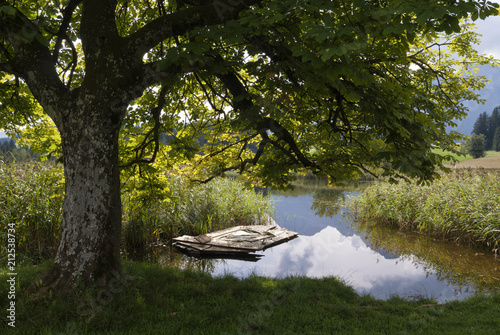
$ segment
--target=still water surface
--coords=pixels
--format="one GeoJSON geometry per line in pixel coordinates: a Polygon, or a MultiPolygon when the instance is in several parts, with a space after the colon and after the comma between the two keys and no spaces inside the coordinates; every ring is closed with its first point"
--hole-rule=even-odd
{"type": "Polygon", "coordinates": [[[158,260],[166,265],[203,270],[215,276],[230,274],[241,278],[252,275],[272,277],[284,277],[294,275],[313,277],[336,276],[355,288],[357,292],[383,299],[396,295],[406,298],[433,298],[441,302],[463,299],[476,292],[500,290],[500,261],[490,254],[446,242],[436,241],[420,235],[404,234],[393,230],[356,224],[339,210],[338,201],[357,195],[357,191],[332,190],[320,185],[303,185],[297,187],[292,191],[270,193],[275,205],[274,218],[279,226],[298,232],[299,237],[284,244],[279,245],[261,252],[264,256],[256,262],[249,262],[237,260],[198,260],[182,255],[165,254],[158,260]]]}

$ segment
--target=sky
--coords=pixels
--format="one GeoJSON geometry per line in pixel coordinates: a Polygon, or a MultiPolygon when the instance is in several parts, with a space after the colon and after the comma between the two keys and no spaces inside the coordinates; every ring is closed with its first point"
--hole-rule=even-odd
{"type": "MultiPolygon", "coordinates": [[[[476,31],[483,36],[481,38],[481,44],[477,45],[476,48],[480,53],[484,54],[493,55],[495,58],[500,59],[500,16],[493,17],[489,17],[484,20],[477,20],[475,23],[477,27],[476,31]]],[[[0,130],[0,138],[5,137],[5,133],[0,130]]]]}
{"type": "Polygon", "coordinates": [[[484,20],[477,20],[475,23],[477,27],[476,31],[483,36],[481,38],[481,44],[475,48],[481,53],[493,55],[495,58],[500,59],[500,16],[496,16],[494,17],[489,17],[484,20]]]}

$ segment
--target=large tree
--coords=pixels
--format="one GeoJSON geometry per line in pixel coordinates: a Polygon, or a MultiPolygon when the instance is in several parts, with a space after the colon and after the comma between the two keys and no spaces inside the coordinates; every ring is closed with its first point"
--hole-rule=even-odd
{"type": "Polygon", "coordinates": [[[168,158],[189,158],[203,181],[234,168],[265,183],[287,184],[292,173],[305,168],[338,181],[356,177],[360,171],[433,178],[442,158],[430,151],[434,147],[453,150],[456,134],[447,134],[444,128],[465,115],[464,99],[480,100],[473,90],[483,87],[483,78],[473,76],[473,65],[493,62],[475,53],[471,46],[477,39],[464,19],[498,14],[497,5],[488,1],[424,0],[393,1],[365,0],[299,0],[287,1],[265,0],[38,0],[0,1],[0,54],[2,127],[29,125],[45,134],[53,132],[52,121],[60,135],[66,183],[61,242],[53,267],[42,279],[42,286],[60,290],[79,282],[105,285],[121,274],[120,251],[121,217],[120,188],[120,168],[129,169],[153,162],[161,153],[159,139],[161,133],[170,133],[173,138],[166,154],[168,158]],[[195,145],[200,132],[207,141],[200,156],[195,145]]]}

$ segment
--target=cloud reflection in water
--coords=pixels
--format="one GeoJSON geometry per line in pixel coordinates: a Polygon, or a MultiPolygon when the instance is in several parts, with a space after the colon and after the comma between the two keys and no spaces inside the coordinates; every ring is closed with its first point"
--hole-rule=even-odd
{"type": "Polygon", "coordinates": [[[387,258],[368,247],[359,235],[345,236],[335,227],[328,226],[312,236],[302,236],[289,242],[264,251],[264,257],[256,263],[244,263],[239,261],[231,260],[219,263],[215,268],[214,275],[229,273],[239,277],[245,277],[251,274],[272,277],[283,277],[295,275],[317,278],[328,276],[334,276],[342,279],[348,284],[352,286],[360,293],[368,293],[377,298],[385,299],[393,295],[398,295],[405,298],[418,297],[435,298],[441,302],[467,297],[471,293],[462,291],[457,287],[453,286],[446,282],[440,281],[433,275],[426,272],[423,266],[412,257],[387,258]]]}

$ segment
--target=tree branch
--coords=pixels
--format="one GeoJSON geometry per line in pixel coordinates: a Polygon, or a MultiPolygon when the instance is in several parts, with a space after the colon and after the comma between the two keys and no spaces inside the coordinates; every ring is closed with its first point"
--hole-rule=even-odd
{"type": "Polygon", "coordinates": [[[320,171],[322,170],[317,164],[307,158],[302,152],[290,132],[286,129],[275,119],[268,117],[262,117],[258,112],[259,108],[252,101],[248,92],[229,65],[224,64],[224,59],[218,54],[215,61],[226,66],[222,67],[228,70],[224,73],[216,73],[217,76],[231,93],[233,97],[233,106],[241,113],[247,113],[244,119],[250,122],[266,143],[270,143],[281,151],[293,161],[307,167],[320,171]],[[280,140],[289,145],[289,151],[277,142],[270,139],[267,133],[268,129],[280,140]]]}
{"type": "Polygon", "coordinates": [[[129,47],[137,53],[142,59],[142,55],[166,39],[177,36],[183,35],[195,28],[224,23],[232,19],[237,18],[240,12],[262,1],[263,0],[214,0],[209,3],[183,9],[177,12],[157,18],[126,38],[129,47]]]}
{"type": "Polygon", "coordinates": [[[55,43],[53,54],[53,58],[55,63],[57,63],[61,46],[63,40],[69,40],[66,32],[68,28],[72,18],[73,13],[78,6],[84,1],[82,0],[71,0],[64,10],[63,13],[63,19],[59,28],[58,32],[56,33],[57,39],[55,43]]]}
{"type": "Polygon", "coordinates": [[[163,109],[165,105],[165,97],[170,87],[167,85],[163,85],[159,93],[158,102],[157,106],[152,109],[151,112],[154,124],[153,128],[145,135],[144,139],[140,145],[135,148],[136,155],[135,159],[125,164],[120,166],[120,168],[125,168],[137,164],[143,163],[150,164],[155,162],[158,153],[160,145],[159,136],[159,132],[161,125],[160,116],[163,109]],[[153,152],[151,158],[144,158],[145,151],[150,144],[154,143],[153,152]],[[148,138],[152,135],[152,139],[148,138]]]}
{"type": "Polygon", "coordinates": [[[65,96],[68,91],[60,79],[56,71],[52,55],[46,43],[45,37],[40,32],[35,24],[30,20],[20,11],[5,2],[2,2],[3,6],[10,7],[8,11],[2,11],[0,14],[0,36],[7,40],[14,49],[15,58],[9,62],[9,67],[3,65],[3,69],[12,71],[17,75],[23,78],[28,85],[32,93],[40,104],[45,108],[47,113],[57,124],[60,117],[52,107],[55,101],[61,101],[65,96]]]}
{"type": "Polygon", "coordinates": [[[19,74],[19,72],[15,70],[12,66],[12,64],[8,63],[0,63],[0,72],[6,72],[10,74],[12,74],[18,76],[19,74]]]}
{"type": "MultiPolygon", "coordinates": [[[[121,39],[117,30],[115,13],[118,0],[84,0],[82,7],[82,15],[80,27],[82,46],[86,59],[87,67],[92,67],[94,62],[96,62],[99,56],[106,57],[101,51],[107,47],[113,49],[121,46],[121,39]]],[[[108,50],[110,53],[112,50],[108,50]]]]}

